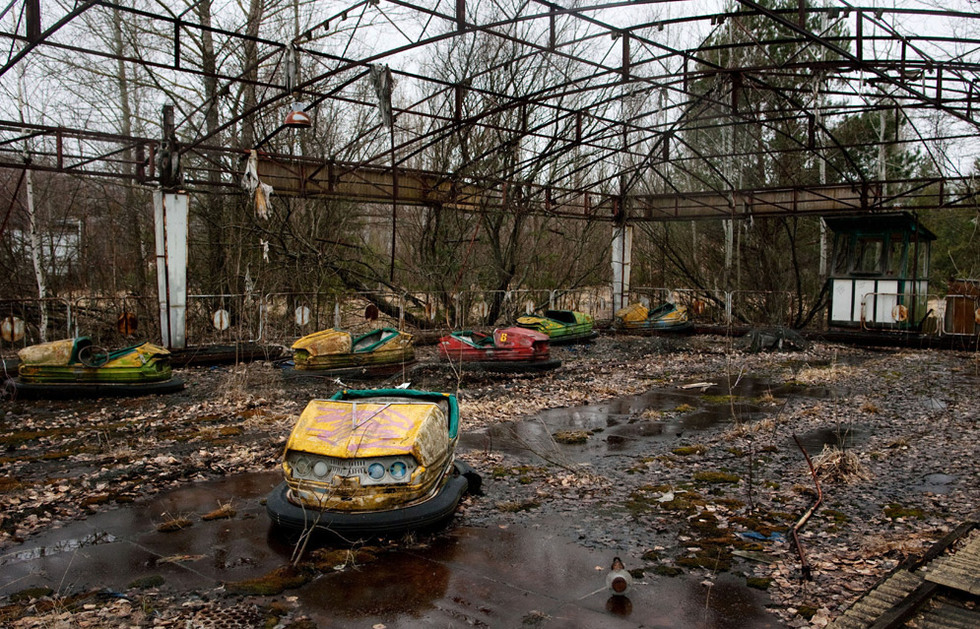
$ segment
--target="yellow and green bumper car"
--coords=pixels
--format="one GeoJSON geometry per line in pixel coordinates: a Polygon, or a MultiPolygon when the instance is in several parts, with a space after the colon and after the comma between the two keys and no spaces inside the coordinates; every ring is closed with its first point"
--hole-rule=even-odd
{"type": "Polygon", "coordinates": [[[294,532],[328,534],[350,541],[387,536],[436,527],[449,521],[466,492],[479,493],[481,477],[468,465],[454,456],[459,426],[459,411],[455,395],[403,389],[343,390],[328,400],[312,400],[302,413],[287,442],[282,463],[284,479],[267,498],[267,511],[274,526],[294,532]]]}
{"type": "Polygon", "coordinates": [[[132,396],[174,392],[183,388],[184,382],[173,377],[168,350],[151,343],[146,343],[112,351],[96,346],[89,337],[82,336],[39,344],[22,349],[19,353],[18,377],[13,381],[18,397],[70,397],[116,395],[132,396]]]}

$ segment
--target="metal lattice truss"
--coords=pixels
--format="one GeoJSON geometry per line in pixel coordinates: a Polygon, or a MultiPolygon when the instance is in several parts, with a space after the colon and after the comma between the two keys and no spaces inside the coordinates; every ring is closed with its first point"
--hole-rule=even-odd
{"type": "Polygon", "coordinates": [[[445,205],[473,212],[493,208],[603,220],[651,220],[874,211],[899,207],[945,207],[972,203],[980,101],[980,18],[971,2],[913,2],[858,6],[843,1],[713,2],[702,0],[646,0],[561,3],[538,0],[366,0],[358,2],[128,2],[10,2],[0,17],[5,56],[0,61],[0,167],[37,169],[208,192],[238,192],[251,154],[254,176],[281,195],[329,196],[362,201],[445,205]],[[302,130],[283,124],[290,110],[305,110],[313,125],[302,130]],[[172,129],[159,112],[167,104],[175,107],[172,129]]]}

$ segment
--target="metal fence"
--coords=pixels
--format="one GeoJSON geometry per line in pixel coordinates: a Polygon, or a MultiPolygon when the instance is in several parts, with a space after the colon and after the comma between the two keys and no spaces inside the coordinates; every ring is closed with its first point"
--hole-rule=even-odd
{"type": "MultiPolygon", "coordinates": [[[[288,345],[303,335],[331,327],[364,333],[380,326],[437,333],[460,329],[482,329],[511,324],[520,316],[549,309],[578,310],[592,315],[601,325],[614,319],[611,290],[606,286],[585,289],[488,291],[470,290],[450,294],[373,292],[363,293],[293,293],[188,295],[187,340],[189,345],[208,345],[247,341],[288,345]],[[495,305],[500,313],[490,321],[495,305]]],[[[20,349],[39,342],[82,335],[89,336],[99,345],[115,348],[146,340],[160,342],[159,306],[155,297],[117,296],[67,298],[0,300],[0,324],[12,328],[17,324],[24,334],[14,339],[5,332],[0,342],[0,354],[8,358],[20,349]]],[[[709,291],[678,288],[636,287],[631,290],[630,302],[640,302],[652,308],[668,300],[686,306],[694,323],[709,325],[790,325],[799,306],[794,293],[765,291],[709,291]]],[[[925,331],[943,335],[976,335],[980,330],[980,298],[968,295],[929,296],[929,308],[933,311],[925,331]]]]}

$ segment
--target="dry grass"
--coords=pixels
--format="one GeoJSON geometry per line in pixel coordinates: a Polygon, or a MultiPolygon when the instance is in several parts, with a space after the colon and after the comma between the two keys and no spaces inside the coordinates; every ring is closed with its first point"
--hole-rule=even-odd
{"type": "Polygon", "coordinates": [[[896,553],[904,557],[921,553],[924,548],[929,545],[930,541],[915,537],[900,539],[896,539],[892,537],[887,538],[880,535],[874,535],[866,538],[862,543],[862,547],[865,553],[869,556],[884,556],[896,553]]]}
{"type": "Polygon", "coordinates": [[[847,484],[870,479],[871,475],[855,453],[850,450],[844,450],[831,446],[825,446],[823,451],[812,460],[819,477],[826,482],[847,484]]]}
{"type": "Polygon", "coordinates": [[[158,532],[175,532],[191,526],[193,523],[188,517],[180,515],[174,516],[169,514],[165,514],[166,519],[155,527],[158,532]]]}
{"type": "Polygon", "coordinates": [[[877,414],[880,412],[880,408],[872,402],[867,401],[862,404],[860,411],[867,414],[877,414]]]}
{"type": "Polygon", "coordinates": [[[849,380],[854,376],[855,368],[851,366],[834,363],[830,365],[821,367],[806,367],[800,370],[796,375],[795,380],[804,384],[818,384],[839,382],[849,380]]]}
{"type": "Polygon", "coordinates": [[[258,393],[267,393],[274,389],[282,389],[281,374],[279,370],[269,363],[257,362],[236,364],[223,378],[217,389],[217,393],[220,398],[227,402],[250,400],[258,393]]]}
{"type": "Polygon", "coordinates": [[[218,508],[202,516],[202,520],[207,521],[222,519],[233,518],[237,513],[232,506],[231,502],[226,502],[228,503],[219,504],[218,508]]]}

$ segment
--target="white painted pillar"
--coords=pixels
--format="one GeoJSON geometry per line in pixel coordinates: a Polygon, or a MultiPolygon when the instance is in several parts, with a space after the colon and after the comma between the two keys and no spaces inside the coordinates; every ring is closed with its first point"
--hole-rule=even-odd
{"type": "Polygon", "coordinates": [[[617,225],[613,227],[612,250],[612,260],[613,282],[612,290],[613,314],[628,305],[629,300],[633,230],[632,225],[617,225]]]}
{"type": "Polygon", "coordinates": [[[189,198],[185,193],[165,193],[160,190],[155,190],[153,196],[155,223],[158,295],[160,310],[160,323],[163,345],[170,349],[182,349],[186,347],[187,263],[188,206],[189,198]]]}

